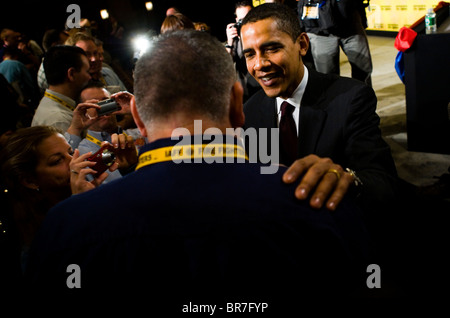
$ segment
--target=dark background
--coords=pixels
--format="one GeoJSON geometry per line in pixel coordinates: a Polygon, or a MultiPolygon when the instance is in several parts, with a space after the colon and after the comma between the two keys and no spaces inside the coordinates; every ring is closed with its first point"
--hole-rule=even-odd
{"type": "MultiPolygon", "coordinates": [[[[40,44],[45,30],[51,28],[62,28],[70,14],[66,12],[67,6],[72,3],[80,5],[81,11],[81,17],[96,21],[99,25],[99,31],[106,32],[107,28],[105,21],[101,20],[100,9],[107,9],[110,15],[114,15],[124,27],[128,37],[152,29],[158,33],[167,9],[174,6],[195,22],[204,22],[211,27],[211,33],[222,41],[226,40],[225,28],[228,23],[234,22],[234,6],[236,1],[230,0],[217,1],[205,0],[153,0],[153,10],[149,12],[145,9],[145,0],[112,0],[88,1],[84,0],[54,1],[9,0],[3,2],[0,8],[0,28],[11,28],[27,35],[40,44]]],[[[287,1],[291,6],[295,5],[295,1],[287,1]]]]}
{"type": "Polygon", "coordinates": [[[53,2],[28,0],[22,1],[9,0],[1,5],[1,11],[0,28],[8,27],[26,34],[40,43],[45,29],[63,27],[70,14],[66,12],[67,6],[72,3],[79,5],[81,9],[81,17],[97,21],[100,27],[104,27],[105,21],[101,20],[100,9],[108,9],[109,15],[114,15],[124,27],[127,35],[144,30],[152,29],[159,33],[159,29],[164,18],[166,10],[171,6],[175,6],[192,20],[205,22],[212,27],[212,33],[220,39],[224,38],[226,24],[234,21],[234,1],[217,1],[197,0],[193,1],[171,0],[152,0],[154,9],[146,12],[144,0],[102,0],[98,1],[74,0],[53,2]]]}
{"type": "MultiPolygon", "coordinates": [[[[80,6],[81,18],[86,18],[96,23],[97,28],[93,30],[92,34],[103,41],[105,49],[124,70],[124,75],[118,74],[125,83],[133,67],[136,50],[133,45],[133,38],[143,34],[149,35],[150,31],[154,34],[159,34],[161,25],[165,17],[168,8],[175,7],[194,22],[205,22],[210,28],[210,33],[223,42],[226,41],[226,24],[235,22],[234,12],[236,0],[224,0],[220,1],[204,0],[153,0],[153,11],[147,11],[145,7],[145,0],[69,0],[55,1],[7,0],[0,5],[0,29],[9,28],[22,33],[42,46],[42,38],[47,29],[63,29],[72,11],[67,12],[67,7],[71,4],[76,4],[80,6]],[[111,24],[109,20],[102,20],[100,14],[101,9],[107,9],[110,16],[114,16],[124,28],[124,36],[122,40],[118,40],[110,35],[111,31],[111,24]]],[[[296,7],[296,0],[285,0],[287,4],[294,8],[296,7]]],[[[132,85],[126,85],[130,91],[132,85]]]]}

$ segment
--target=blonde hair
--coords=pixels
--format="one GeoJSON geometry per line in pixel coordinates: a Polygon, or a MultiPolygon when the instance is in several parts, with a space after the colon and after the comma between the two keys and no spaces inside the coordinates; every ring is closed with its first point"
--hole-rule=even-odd
{"type": "Polygon", "coordinates": [[[80,29],[71,29],[69,32],[69,36],[65,42],[65,45],[75,46],[77,42],[82,41],[86,42],[89,41],[93,41],[95,44],[95,38],[88,34],[89,33],[84,32],[80,29]]]}

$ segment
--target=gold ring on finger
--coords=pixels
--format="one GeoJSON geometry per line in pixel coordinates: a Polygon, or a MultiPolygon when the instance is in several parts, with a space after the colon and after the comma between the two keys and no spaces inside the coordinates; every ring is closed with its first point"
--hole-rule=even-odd
{"type": "Polygon", "coordinates": [[[338,170],[331,168],[326,172],[328,173],[332,173],[336,175],[337,179],[338,180],[339,180],[341,176],[338,170]]]}

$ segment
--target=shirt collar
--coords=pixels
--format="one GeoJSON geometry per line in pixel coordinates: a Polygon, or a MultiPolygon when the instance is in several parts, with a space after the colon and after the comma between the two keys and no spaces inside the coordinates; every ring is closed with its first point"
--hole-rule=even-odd
{"type": "Polygon", "coordinates": [[[293,93],[292,96],[287,99],[286,100],[280,97],[276,97],[277,107],[277,113],[279,113],[281,108],[281,104],[285,101],[286,101],[295,107],[298,108],[300,107],[301,103],[305,90],[309,75],[308,69],[303,65],[304,69],[304,74],[302,79],[300,83],[293,93]]]}
{"type": "Polygon", "coordinates": [[[71,106],[75,108],[76,104],[75,100],[74,100],[67,96],[49,89],[47,88],[46,90],[53,95],[59,98],[67,103],[71,106]]]}

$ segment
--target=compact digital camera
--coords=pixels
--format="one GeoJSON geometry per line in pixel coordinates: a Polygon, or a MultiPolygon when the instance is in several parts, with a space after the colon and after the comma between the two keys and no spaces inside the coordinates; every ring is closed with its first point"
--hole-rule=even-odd
{"type": "Polygon", "coordinates": [[[242,25],[242,19],[238,20],[234,25],[234,26],[237,30],[237,31],[239,35],[242,25]]]}
{"type": "Polygon", "coordinates": [[[107,115],[116,111],[120,110],[121,108],[114,99],[106,99],[108,100],[104,100],[97,103],[101,108],[96,112],[98,112],[98,116],[102,116],[107,115]]]}
{"type": "Polygon", "coordinates": [[[114,163],[116,159],[116,155],[115,155],[113,146],[110,144],[104,144],[98,151],[88,158],[87,159],[87,160],[93,162],[97,162],[95,163],[97,164],[92,167],[91,168],[96,171],[95,177],[99,176],[104,172],[114,163]]]}

